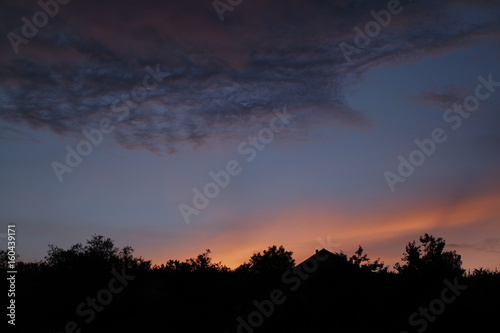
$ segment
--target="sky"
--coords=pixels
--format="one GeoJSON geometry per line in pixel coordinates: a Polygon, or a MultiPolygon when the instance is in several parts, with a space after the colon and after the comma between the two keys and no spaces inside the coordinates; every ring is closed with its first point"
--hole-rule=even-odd
{"type": "Polygon", "coordinates": [[[406,245],[425,233],[446,239],[447,249],[461,253],[464,268],[500,268],[500,45],[500,1],[358,1],[354,0],[226,1],[98,1],[68,0],[4,1],[0,4],[0,154],[0,246],[6,247],[7,225],[16,225],[17,250],[23,261],[43,260],[50,243],[65,248],[99,234],[112,238],[119,247],[131,245],[137,254],[160,265],[170,259],[186,259],[210,249],[213,260],[234,268],[271,245],[283,245],[299,263],[321,248],[352,254],[360,244],[372,259],[381,258],[388,266],[400,261],[406,245]]]}

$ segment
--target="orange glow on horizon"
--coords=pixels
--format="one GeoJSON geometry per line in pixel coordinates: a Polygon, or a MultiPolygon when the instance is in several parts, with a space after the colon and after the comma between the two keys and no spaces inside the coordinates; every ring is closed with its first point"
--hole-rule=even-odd
{"type": "MultiPolygon", "coordinates": [[[[258,223],[253,223],[220,233],[205,241],[206,247],[211,248],[213,261],[222,263],[234,269],[241,264],[248,261],[251,255],[274,245],[283,245],[287,250],[293,251],[297,264],[313,254],[315,250],[324,247],[317,239],[326,240],[330,235],[334,243],[341,245],[328,249],[334,252],[342,250],[350,256],[358,245],[383,248],[386,244],[399,244],[401,239],[407,239],[398,251],[388,257],[386,251],[375,252],[365,249],[371,259],[379,257],[388,264],[392,265],[400,259],[406,243],[414,240],[418,241],[418,236],[427,233],[444,238],[448,243],[465,242],[464,240],[448,239],[442,235],[443,231],[459,227],[473,229],[479,224],[492,230],[492,234],[500,234],[500,225],[487,222],[500,217],[500,193],[490,193],[468,199],[450,208],[437,203],[426,209],[421,209],[429,203],[414,204],[410,209],[379,210],[388,213],[360,212],[354,215],[345,213],[340,209],[323,205],[302,205],[276,215],[253,216],[258,223]],[[308,225],[304,221],[311,221],[308,225]]],[[[168,252],[178,257],[161,258],[157,256],[152,258],[153,263],[159,265],[169,259],[178,259],[182,261],[187,258],[193,257],[205,250],[195,253],[182,250],[168,252]]],[[[475,262],[483,262],[484,253],[459,250],[459,254],[467,252],[464,268],[476,268],[475,262]]]]}

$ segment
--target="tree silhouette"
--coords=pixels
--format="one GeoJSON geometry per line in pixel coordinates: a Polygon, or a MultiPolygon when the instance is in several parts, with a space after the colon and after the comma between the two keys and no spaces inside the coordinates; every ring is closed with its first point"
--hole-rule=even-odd
{"type": "MultiPolygon", "coordinates": [[[[428,322],[427,332],[491,331],[497,324],[499,305],[487,301],[500,297],[500,272],[486,269],[477,269],[457,281],[454,277],[462,273],[460,256],[453,251],[445,251],[445,240],[425,234],[417,242],[408,243],[402,264],[395,266],[400,274],[389,272],[378,259],[372,262],[360,245],[352,256],[320,250],[296,267],[291,251],[274,245],[264,251],[253,254],[248,262],[231,271],[220,263],[213,263],[210,250],[184,261],[170,260],[161,266],[149,267],[149,261],[133,257],[133,249],[127,246],[119,250],[111,239],[96,234],[83,244],[78,243],[66,249],[51,245],[45,261],[41,263],[29,263],[17,262],[16,268],[23,273],[16,276],[21,287],[16,289],[16,301],[25,305],[18,308],[20,318],[31,318],[17,322],[23,332],[34,331],[61,332],[69,320],[75,320],[82,331],[107,332],[111,330],[127,332],[146,331],[199,332],[253,332],[278,332],[312,332],[325,331],[334,326],[338,332],[365,331],[369,330],[398,332],[408,327],[410,317],[421,322],[426,308],[436,315],[436,301],[429,301],[443,296],[453,302],[437,320],[428,322]],[[87,326],[85,319],[76,309],[90,313],[91,301],[104,310],[87,326]],[[443,278],[459,272],[449,280],[458,290],[443,289],[443,278]],[[263,319],[261,327],[250,327],[259,312],[263,319]],[[108,303],[107,290],[113,294],[113,301],[108,303]],[[418,311],[419,317],[412,315],[418,311]]],[[[6,253],[0,250],[0,271],[5,271],[6,253]]]]}
{"type": "Polygon", "coordinates": [[[272,273],[274,272],[281,273],[285,271],[294,267],[295,261],[292,257],[293,251],[286,251],[283,246],[278,247],[275,245],[270,247],[262,252],[257,253],[251,256],[249,263],[245,263],[239,266],[237,270],[241,272],[245,272],[246,271],[256,273],[272,273]]]}
{"type": "Polygon", "coordinates": [[[0,250],[0,269],[7,269],[8,265],[9,258],[8,253],[8,252],[4,250],[0,250]]]}
{"type": "Polygon", "coordinates": [[[114,241],[110,238],[106,238],[101,235],[93,235],[91,239],[87,240],[87,244],[83,249],[86,254],[95,258],[98,258],[105,261],[110,261],[118,259],[119,255],[119,249],[114,246],[114,241]]]}
{"type": "Polygon", "coordinates": [[[205,253],[200,254],[195,258],[186,259],[185,262],[181,262],[178,260],[168,260],[162,268],[168,271],[185,272],[226,272],[230,269],[221,263],[213,263],[210,256],[211,252],[208,248],[205,253]]]}
{"type": "Polygon", "coordinates": [[[440,278],[444,276],[462,276],[464,271],[461,266],[462,265],[461,256],[454,251],[444,251],[445,246],[445,242],[441,237],[437,238],[426,233],[419,238],[422,245],[416,245],[415,241],[408,243],[402,259],[405,263],[401,265],[397,262],[394,267],[401,274],[420,276],[434,276],[440,278]]]}
{"type": "Polygon", "coordinates": [[[114,245],[114,241],[110,238],[106,238],[101,235],[94,235],[87,241],[85,247],[80,243],[74,244],[67,251],[50,243],[47,256],[45,258],[45,263],[52,267],[61,267],[66,269],[91,267],[101,267],[104,269],[109,269],[112,267],[121,267],[130,269],[134,268],[149,269],[151,262],[145,260],[141,257],[137,258],[133,256],[134,249],[128,245],[121,250],[114,245]]]}
{"type": "Polygon", "coordinates": [[[370,272],[387,272],[389,266],[384,266],[384,263],[380,261],[380,257],[372,263],[367,254],[363,254],[363,249],[360,244],[357,251],[351,256],[348,261],[350,263],[357,267],[370,272]]]}

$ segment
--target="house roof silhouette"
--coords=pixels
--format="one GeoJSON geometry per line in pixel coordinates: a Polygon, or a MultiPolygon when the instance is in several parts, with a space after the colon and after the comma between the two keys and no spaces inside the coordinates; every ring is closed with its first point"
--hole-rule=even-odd
{"type": "Polygon", "coordinates": [[[320,250],[316,249],[315,254],[304,260],[304,261],[297,265],[297,266],[301,266],[307,262],[314,260],[314,261],[323,262],[329,261],[336,256],[337,256],[337,254],[330,252],[324,248],[320,250]]]}

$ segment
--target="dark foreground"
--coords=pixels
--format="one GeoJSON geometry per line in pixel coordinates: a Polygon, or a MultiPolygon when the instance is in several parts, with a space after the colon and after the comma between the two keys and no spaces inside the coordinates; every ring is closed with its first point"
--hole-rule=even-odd
{"type": "Polygon", "coordinates": [[[208,252],[185,262],[169,261],[166,265],[151,267],[148,261],[132,257],[128,251],[109,253],[90,250],[84,247],[65,250],[52,247],[47,260],[41,263],[19,263],[17,268],[15,300],[16,304],[15,331],[11,324],[8,331],[25,332],[243,332],[487,332],[497,331],[500,308],[500,273],[478,270],[468,274],[446,266],[446,261],[436,264],[451,252],[439,252],[440,258],[429,264],[430,250],[422,252],[419,261],[409,257],[406,266],[400,266],[397,272],[391,273],[376,261],[374,265],[360,252],[349,258],[341,253],[332,254],[324,249],[299,265],[286,266],[278,257],[284,253],[275,248],[274,258],[267,253],[233,271],[219,264],[212,264],[208,252]]]}

